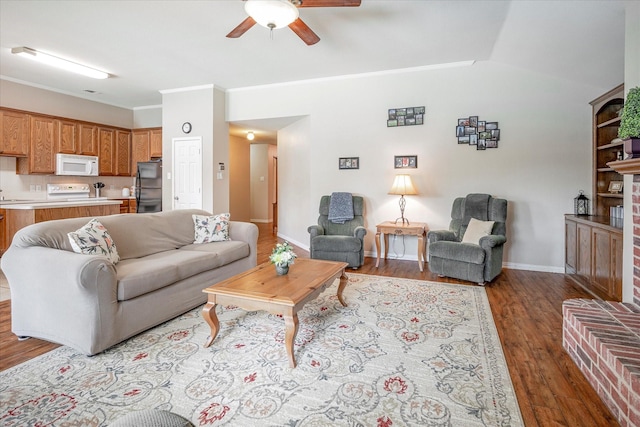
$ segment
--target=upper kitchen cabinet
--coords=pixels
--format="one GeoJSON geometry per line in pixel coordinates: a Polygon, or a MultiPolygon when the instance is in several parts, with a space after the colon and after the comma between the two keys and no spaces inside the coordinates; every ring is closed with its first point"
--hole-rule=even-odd
{"type": "Polygon", "coordinates": [[[116,175],[121,176],[130,176],[132,172],[131,165],[131,131],[116,130],[116,175]]]}
{"type": "Polygon", "coordinates": [[[51,117],[34,115],[30,116],[29,149],[30,153],[27,158],[18,158],[16,168],[18,174],[55,174],[55,155],[58,144],[57,139],[59,135],[58,131],[59,125],[59,121],[51,117]]]}
{"type": "Polygon", "coordinates": [[[25,157],[29,154],[29,114],[2,109],[0,112],[0,133],[1,137],[0,144],[0,156],[25,157]]]}
{"type": "Polygon", "coordinates": [[[95,125],[87,123],[78,123],[78,127],[77,127],[79,143],[80,144],[78,154],[85,155],[98,156],[98,127],[95,125]]]}
{"type": "Polygon", "coordinates": [[[153,158],[162,158],[162,128],[148,128],[146,129],[139,129],[133,130],[132,135],[131,162],[132,168],[131,172],[134,176],[137,171],[137,163],[150,161],[153,158]]]}
{"type": "Polygon", "coordinates": [[[99,149],[98,153],[99,159],[99,175],[104,176],[102,175],[109,176],[116,175],[116,151],[115,130],[108,128],[99,128],[98,133],[99,149]]]}
{"type": "Polygon", "coordinates": [[[156,129],[150,129],[150,158],[162,158],[162,128],[156,129]]]}
{"type": "Polygon", "coordinates": [[[80,151],[80,147],[77,128],[77,122],[70,120],[58,119],[58,140],[57,153],[71,154],[75,154],[80,151]]]}

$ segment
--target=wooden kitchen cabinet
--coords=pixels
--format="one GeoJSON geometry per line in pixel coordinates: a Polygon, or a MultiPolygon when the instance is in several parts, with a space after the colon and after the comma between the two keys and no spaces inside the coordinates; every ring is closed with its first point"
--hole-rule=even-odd
{"type": "Polygon", "coordinates": [[[150,158],[162,158],[162,131],[161,127],[156,129],[150,129],[149,134],[150,132],[150,158]]]}
{"type": "Polygon", "coordinates": [[[116,175],[116,153],[115,130],[108,128],[98,128],[98,145],[99,149],[98,153],[99,159],[99,176],[111,176],[116,175]]]}
{"type": "Polygon", "coordinates": [[[622,228],[612,225],[609,217],[601,216],[585,216],[565,215],[565,273],[594,296],[602,299],[620,301],[622,300],[622,257],[623,233],[622,228]]]}
{"type": "Polygon", "coordinates": [[[80,147],[77,128],[78,127],[77,122],[71,120],[57,119],[58,124],[57,129],[58,134],[57,139],[57,146],[56,153],[72,154],[76,154],[80,152],[80,147]]]}
{"type": "Polygon", "coordinates": [[[138,162],[147,162],[155,158],[162,158],[162,128],[149,128],[147,129],[137,129],[132,131],[131,168],[132,177],[136,175],[138,162]]]}
{"type": "Polygon", "coordinates": [[[1,109],[0,112],[0,156],[25,157],[29,154],[29,115],[25,113],[1,109]]]}
{"type": "Polygon", "coordinates": [[[78,123],[77,127],[79,144],[79,149],[77,154],[97,156],[99,151],[98,146],[98,126],[92,124],[84,123],[78,123]]]}
{"type": "Polygon", "coordinates": [[[17,158],[16,171],[19,174],[43,174],[50,175],[55,173],[55,154],[58,143],[57,144],[59,122],[54,117],[33,115],[30,118],[29,156],[25,158],[17,158]]]}
{"type": "Polygon", "coordinates": [[[128,213],[136,213],[136,205],[137,207],[136,199],[128,198],[125,198],[121,199],[117,199],[115,200],[120,200],[123,202],[120,206],[120,212],[121,214],[128,213]]]}
{"type": "Polygon", "coordinates": [[[116,148],[116,175],[121,176],[131,176],[132,169],[131,162],[131,131],[115,130],[116,148]]]}

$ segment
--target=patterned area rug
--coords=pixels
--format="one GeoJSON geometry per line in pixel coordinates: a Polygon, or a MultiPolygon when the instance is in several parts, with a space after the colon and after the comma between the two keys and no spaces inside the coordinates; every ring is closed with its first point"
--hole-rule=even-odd
{"type": "Polygon", "coordinates": [[[221,329],[211,348],[202,348],[210,331],[198,308],[93,357],[87,357],[65,346],[0,373],[0,426],[103,426],[132,411],[151,408],[170,410],[189,419],[198,426],[522,426],[523,424],[484,288],[349,273],[349,283],[343,294],[349,307],[343,307],[336,298],[337,282],[299,312],[300,326],[294,349],[298,368],[290,369],[284,344],[284,320],[264,312],[246,312],[233,306],[217,307],[221,329]]]}

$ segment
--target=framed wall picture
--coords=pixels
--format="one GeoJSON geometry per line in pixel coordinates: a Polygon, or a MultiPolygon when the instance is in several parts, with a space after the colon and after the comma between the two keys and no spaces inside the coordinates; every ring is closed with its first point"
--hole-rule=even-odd
{"type": "Polygon", "coordinates": [[[467,144],[473,146],[478,150],[485,150],[491,148],[498,148],[498,142],[500,139],[500,130],[498,126],[498,122],[491,122],[483,120],[479,120],[479,116],[471,116],[466,118],[459,118],[457,122],[456,131],[456,136],[458,144],[467,144]]]}
{"type": "Polygon", "coordinates": [[[417,168],[417,156],[415,155],[412,155],[408,156],[394,156],[394,168],[398,169],[403,168],[417,168]]]}
{"type": "Polygon", "coordinates": [[[418,107],[392,108],[388,110],[387,127],[410,126],[415,125],[420,125],[424,124],[425,106],[420,106],[418,107]]]}
{"type": "Polygon", "coordinates": [[[339,160],[339,169],[359,169],[359,157],[340,157],[339,160]]]}

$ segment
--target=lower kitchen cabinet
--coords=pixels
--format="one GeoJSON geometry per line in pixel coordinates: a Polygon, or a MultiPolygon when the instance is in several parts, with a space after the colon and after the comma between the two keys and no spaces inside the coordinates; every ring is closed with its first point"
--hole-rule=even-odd
{"type": "Polygon", "coordinates": [[[136,203],[136,199],[128,198],[121,198],[123,199],[118,198],[113,200],[119,200],[123,203],[120,206],[120,213],[136,213],[137,209],[136,208],[137,204],[136,203]]]}
{"type": "Polygon", "coordinates": [[[622,300],[623,229],[612,225],[610,217],[594,216],[585,216],[565,215],[565,273],[594,296],[602,299],[620,301],[622,300]]]}

